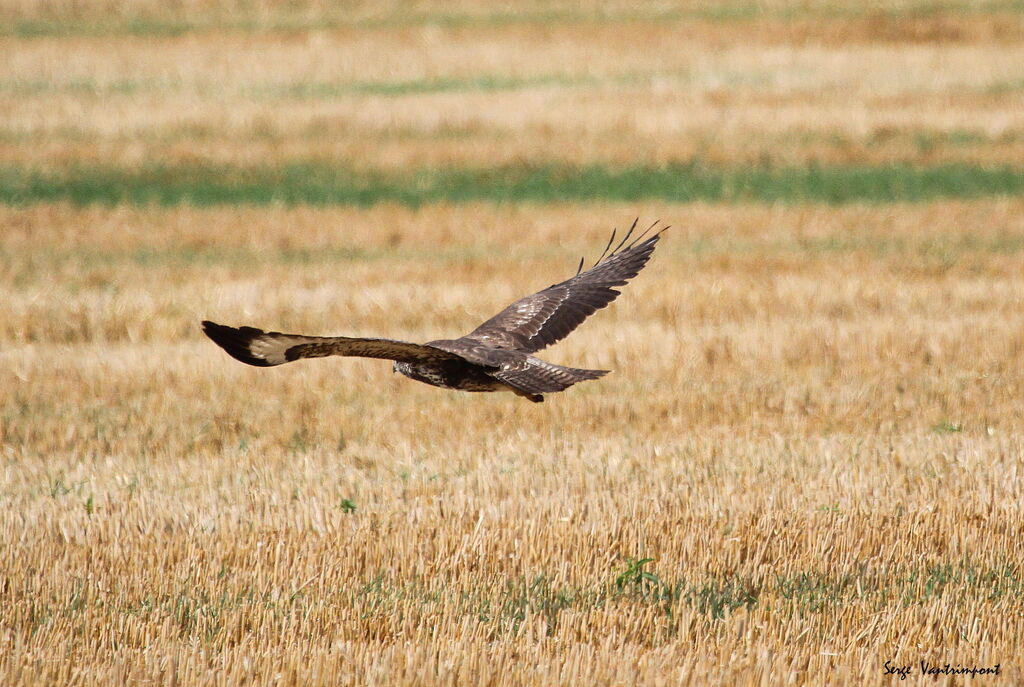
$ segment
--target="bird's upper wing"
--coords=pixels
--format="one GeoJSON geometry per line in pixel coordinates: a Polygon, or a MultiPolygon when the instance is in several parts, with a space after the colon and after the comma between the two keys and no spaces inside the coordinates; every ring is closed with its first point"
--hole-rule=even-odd
{"type": "Polygon", "coordinates": [[[387,359],[405,362],[438,362],[464,359],[455,353],[431,346],[395,340],[375,338],[318,337],[268,332],[252,327],[233,328],[208,321],[202,321],[204,333],[235,359],[251,365],[264,367],[278,365],[304,358],[323,357],[335,355],[387,359]]]}
{"type": "Polygon", "coordinates": [[[589,315],[606,306],[621,293],[613,287],[625,285],[629,279],[636,276],[649,260],[661,234],[667,227],[644,239],[652,227],[632,241],[628,243],[636,226],[635,221],[624,239],[609,253],[615,237],[614,231],[605,252],[595,265],[587,271],[578,272],[574,277],[516,301],[462,338],[475,340],[494,348],[514,350],[530,353],[538,351],[564,338],[583,322],[589,315]]]}

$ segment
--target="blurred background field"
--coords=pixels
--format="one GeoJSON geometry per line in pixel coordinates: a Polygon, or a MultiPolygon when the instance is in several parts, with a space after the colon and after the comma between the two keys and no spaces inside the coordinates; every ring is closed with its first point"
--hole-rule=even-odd
{"type": "Polygon", "coordinates": [[[0,556],[0,684],[889,684],[884,663],[915,666],[906,684],[924,680],[917,662],[1002,668],[976,685],[1024,681],[1018,638],[1024,631],[1024,414],[1024,4],[1017,2],[737,2],[713,4],[445,3],[21,2],[0,6],[0,556]],[[637,218],[673,224],[648,267],[612,306],[542,357],[616,372],[533,405],[511,396],[448,393],[395,376],[382,361],[330,359],[265,370],[237,365],[200,334],[199,319],[309,333],[432,339],[465,333],[513,299],[571,275],[580,256],[597,257],[610,231],[637,218]]]}

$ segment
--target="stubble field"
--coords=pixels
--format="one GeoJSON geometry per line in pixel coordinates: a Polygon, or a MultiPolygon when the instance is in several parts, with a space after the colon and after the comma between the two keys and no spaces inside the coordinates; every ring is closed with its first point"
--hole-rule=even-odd
{"type": "Polygon", "coordinates": [[[1024,474],[1024,8],[1018,3],[905,3],[871,14],[853,2],[661,7],[531,4],[516,7],[291,3],[266,10],[230,3],[52,5],[25,0],[0,11],[0,483],[0,684],[273,684],[891,684],[885,665],[913,667],[904,684],[928,681],[919,663],[1000,669],[999,675],[941,676],[943,684],[1010,684],[1024,680],[1024,474]],[[649,265],[616,302],[542,357],[562,364],[615,370],[534,405],[509,394],[460,394],[413,383],[380,361],[330,358],[265,370],[238,365],[201,335],[200,319],[306,333],[384,336],[420,341],[463,334],[516,298],[571,275],[581,254],[595,259],[611,230],[636,218],[672,224],[649,265]]]}

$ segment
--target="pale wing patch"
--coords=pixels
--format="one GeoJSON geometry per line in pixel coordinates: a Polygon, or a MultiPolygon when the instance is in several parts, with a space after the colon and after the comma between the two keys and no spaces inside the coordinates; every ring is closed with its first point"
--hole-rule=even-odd
{"type": "Polygon", "coordinates": [[[521,301],[513,305],[517,308],[519,316],[518,326],[521,332],[529,337],[535,336],[557,310],[566,300],[568,296],[568,289],[562,288],[557,290],[553,290],[547,294],[545,299],[536,299],[532,301],[521,301]]]}
{"type": "Polygon", "coordinates": [[[249,344],[249,350],[253,357],[262,359],[273,365],[278,365],[289,361],[285,354],[288,349],[302,343],[308,343],[315,340],[302,337],[290,337],[265,335],[253,339],[249,344]]]}

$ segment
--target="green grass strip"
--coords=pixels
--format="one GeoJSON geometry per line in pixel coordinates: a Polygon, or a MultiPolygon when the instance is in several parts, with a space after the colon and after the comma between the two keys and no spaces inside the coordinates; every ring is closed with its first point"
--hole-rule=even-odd
{"type": "Polygon", "coordinates": [[[825,204],[923,202],[946,198],[964,199],[1024,195],[1024,168],[979,166],[964,164],[924,167],[905,165],[849,167],[712,167],[696,163],[617,168],[601,166],[510,166],[490,169],[470,168],[429,169],[416,172],[359,172],[320,163],[259,168],[203,166],[126,169],[111,167],[79,167],[60,172],[33,171],[15,167],[0,168],[0,203],[15,205],[60,201],[76,204],[191,205],[344,205],[365,207],[387,202],[410,206],[441,202],[542,203],[601,201],[641,201],[738,203],[821,203],[825,204]]]}
{"type": "Polygon", "coordinates": [[[765,18],[792,19],[802,18],[839,19],[877,15],[895,17],[963,16],[999,13],[1018,13],[1024,11],[1024,0],[925,0],[894,3],[890,6],[872,4],[837,6],[802,3],[774,7],[746,0],[691,7],[644,7],[622,10],[605,9],[585,10],[568,6],[506,11],[464,12],[411,12],[405,8],[400,12],[386,12],[373,16],[356,16],[344,11],[304,12],[297,6],[295,11],[279,11],[266,15],[242,12],[191,14],[171,11],[121,14],[106,12],[37,13],[0,22],[0,36],[21,38],[138,36],[143,37],[175,37],[195,33],[267,33],[357,29],[383,29],[430,26],[448,29],[501,27],[515,25],[553,25],[621,24],[631,22],[677,22],[704,20],[720,22],[749,21],[765,18]]]}

